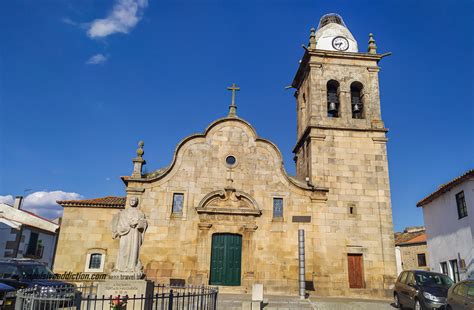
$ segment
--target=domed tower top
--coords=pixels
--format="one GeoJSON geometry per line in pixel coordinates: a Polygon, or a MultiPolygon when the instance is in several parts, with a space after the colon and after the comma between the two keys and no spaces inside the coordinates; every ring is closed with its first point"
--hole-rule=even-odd
{"type": "Polygon", "coordinates": [[[315,36],[316,42],[316,49],[333,51],[348,52],[358,52],[358,47],[357,42],[345,24],[341,16],[334,13],[330,13],[321,17],[315,36]]]}

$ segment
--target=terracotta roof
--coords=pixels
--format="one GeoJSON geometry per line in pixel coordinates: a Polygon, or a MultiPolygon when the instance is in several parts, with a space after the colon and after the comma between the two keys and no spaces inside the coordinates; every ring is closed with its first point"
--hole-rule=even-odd
{"type": "Polygon", "coordinates": [[[426,233],[424,233],[414,238],[409,240],[407,243],[425,243],[427,240],[426,233]]]}
{"type": "Polygon", "coordinates": [[[420,207],[429,203],[454,187],[460,184],[466,180],[474,177],[474,169],[471,169],[462,175],[454,179],[449,182],[438,187],[438,189],[418,202],[415,206],[420,207]]]}
{"type": "Polygon", "coordinates": [[[126,197],[106,196],[108,197],[90,199],[82,200],[75,200],[57,201],[57,203],[64,207],[75,207],[98,208],[124,208],[126,201],[126,197]]]}
{"type": "Polygon", "coordinates": [[[426,243],[426,235],[425,230],[420,230],[422,231],[410,232],[399,232],[395,233],[395,244],[396,246],[400,245],[404,245],[420,243],[426,243]]]}

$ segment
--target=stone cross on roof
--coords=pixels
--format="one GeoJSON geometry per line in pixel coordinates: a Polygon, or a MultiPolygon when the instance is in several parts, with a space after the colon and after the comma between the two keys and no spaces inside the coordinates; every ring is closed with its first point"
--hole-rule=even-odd
{"type": "Polygon", "coordinates": [[[230,106],[229,107],[229,112],[228,117],[236,117],[236,110],[237,108],[235,104],[235,92],[240,90],[240,89],[234,82],[231,87],[227,87],[227,90],[231,90],[232,92],[232,102],[230,106]]]}

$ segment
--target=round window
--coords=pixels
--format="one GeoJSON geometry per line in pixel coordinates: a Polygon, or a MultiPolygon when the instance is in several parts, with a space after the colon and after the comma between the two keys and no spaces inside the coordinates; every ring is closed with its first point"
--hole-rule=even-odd
{"type": "Polygon", "coordinates": [[[234,166],[236,163],[236,158],[234,156],[230,155],[231,156],[227,156],[226,159],[226,164],[229,166],[234,166]]]}

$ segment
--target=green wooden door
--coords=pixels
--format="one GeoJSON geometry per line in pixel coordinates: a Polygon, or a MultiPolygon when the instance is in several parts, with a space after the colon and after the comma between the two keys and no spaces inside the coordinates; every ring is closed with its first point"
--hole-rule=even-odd
{"type": "Polygon", "coordinates": [[[242,239],[240,235],[230,234],[214,234],[212,238],[211,265],[210,284],[215,285],[238,286],[241,284],[241,265],[242,243],[242,239]]]}

